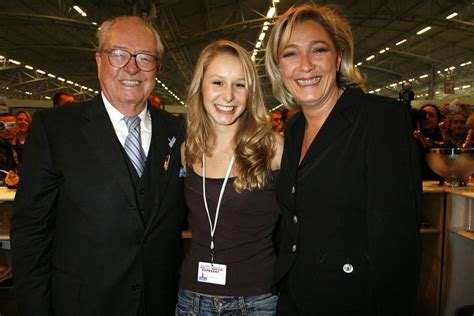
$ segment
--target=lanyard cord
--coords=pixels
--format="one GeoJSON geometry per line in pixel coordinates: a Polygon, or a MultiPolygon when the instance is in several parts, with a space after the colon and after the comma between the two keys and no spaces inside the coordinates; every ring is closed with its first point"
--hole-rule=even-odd
{"type": "Polygon", "coordinates": [[[205,208],[209,222],[210,226],[211,238],[210,251],[211,249],[211,264],[214,260],[214,234],[216,229],[220,206],[225,189],[234,161],[234,157],[232,156],[231,160],[228,167],[224,181],[221,188],[219,197],[216,209],[215,219],[214,220],[214,224],[212,223],[208,206],[206,196],[205,177],[206,179],[206,168],[205,155],[204,152],[202,156],[203,168],[203,197],[205,208]]]}

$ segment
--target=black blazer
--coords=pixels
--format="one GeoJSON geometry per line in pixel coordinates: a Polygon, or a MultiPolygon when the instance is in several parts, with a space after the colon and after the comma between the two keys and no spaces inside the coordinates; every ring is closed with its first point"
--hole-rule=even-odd
{"type": "Polygon", "coordinates": [[[36,113],[27,141],[20,183],[15,200],[15,209],[11,234],[14,280],[21,315],[137,315],[139,309],[150,315],[173,315],[176,300],[177,272],[181,257],[181,233],[184,217],[183,178],[179,178],[180,162],[180,144],[184,137],[176,118],[169,113],[149,107],[152,121],[152,138],[145,171],[150,179],[155,179],[155,192],[137,191],[130,175],[126,157],[99,94],[92,100],[36,113]],[[146,208],[139,210],[138,203],[140,193],[152,197],[146,208]]]}
{"type": "Polygon", "coordinates": [[[281,243],[275,278],[275,284],[284,279],[296,303],[304,310],[364,310],[363,315],[369,315],[376,310],[378,315],[409,315],[416,291],[419,274],[420,248],[418,218],[421,207],[421,185],[416,147],[412,138],[409,115],[406,105],[388,98],[365,94],[359,88],[346,88],[304,157],[303,161],[299,164],[305,121],[303,113],[299,113],[288,124],[285,131],[285,144],[281,167],[281,176],[277,185],[277,195],[282,210],[281,243]]]}

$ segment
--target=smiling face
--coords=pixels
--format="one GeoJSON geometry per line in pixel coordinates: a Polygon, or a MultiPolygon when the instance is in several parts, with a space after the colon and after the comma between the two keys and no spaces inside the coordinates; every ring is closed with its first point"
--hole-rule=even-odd
{"type": "Polygon", "coordinates": [[[28,132],[30,124],[29,119],[25,113],[18,113],[16,117],[18,126],[19,132],[26,133],[28,132]]]}
{"type": "Polygon", "coordinates": [[[244,70],[239,58],[228,53],[220,53],[211,60],[204,73],[202,84],[202,95],[204,107],[214,126],[236,126],[236,123],[245,111],[249,95],[245,80],[244,70]]]}
{"type": "Polygon", "coordinates": [[[341,60],[341,55],[337,52],[334,44],[326,30],[318,23],[312,20],[307,20],[296,24],[291,33],[288,43],[282,50],[278,62],[282,78],[285,86],[298,103],[304,108],[313,106],[324,105],[337,99],[339,89],[336,82],[336,74],[339,68],[341,60]]]}
{"type": "MultiPolygon", "coordinates": [[[[121,68],[113,67],[110,63],[106,52],[96,53],[96,59],[98,70],[98,75],[102,91],[106,97],[114,107],[124,114],[129,114],[133,108],[137,114],[146,104],[146,100],[148,96],[152,91],[155,85],[156,69],[146,72],[139,69],[133,56],[126,65],[121,68]]],[[[157,56],[156,47],[156,41],[151,30],[145,26],[134,21],[124,20],[116,23],[111,26],[104,43],[102,46],[105,49],[118,48],[126,50],[133,54],[145,53],[157,56]]]]}

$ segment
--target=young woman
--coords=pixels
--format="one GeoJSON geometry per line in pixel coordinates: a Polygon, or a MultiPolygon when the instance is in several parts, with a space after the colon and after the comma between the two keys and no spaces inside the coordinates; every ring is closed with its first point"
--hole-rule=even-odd
{"type": "Polygon", "coordinates": [[[282,137],[272,132],[263,100],[257,73],[249,56],[243,48],[229,41],[218,41],[204,48],[199,58],[187,96],[187,139],[182,148],[186,166],[185,197],[189,212],[188,220],[193,234],[191,245],[182,266],[176,315],[215,315],[230,312],[236,315],[248,313],[262,315],[272,315],[276,312],[277,296],[271,294],[271,284],[276,258],[272,236],[280,213],[273,188],[279,170],[282,151],[282,137]]]}

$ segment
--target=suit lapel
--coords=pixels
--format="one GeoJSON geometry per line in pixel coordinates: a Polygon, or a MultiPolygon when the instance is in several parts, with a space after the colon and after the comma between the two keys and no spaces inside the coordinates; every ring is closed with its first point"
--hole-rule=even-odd
{"type": "MultiPolygon", "coordinates": [[[[344,101],[344,93],[336,104],[313,141],[308,150],[300,165],[302,167],[314,159],[330,145],[337,141],[337,137],[345,131],[350,125],[350,123],[346,116],[348,104],[344,101]]],[[[300,143],[299,153],[301,152],[301,145],[300,143]]]]}
{"type": "Polygon", "coordinates": [[[300,110],[300,112],[296,113],[294,119],[285,130],[284,134],[285,140],[285,146],[289,146],[292,147],[284,150],[285,154],[284,161],[287,165],[281,168],[287,171],[288,179],[291,179],[290,183],[294,183],[296,177],[299,161],[303,139],[304,132],[305,128],[305,119],[303,114],[300,110]]]}
{"type": "Polygon", "coordinates": [[[179,157],[175,154],[177,151],[180,144],[176,141],[177,135],[172,135],[171,131],[173,130],[163,116],[161,111],[149,106],[152,123],[152,137],[150,150],[154,150],[153,161],[149,161],[153,164],[150,169],[151,173],[150,176],[154,178],[156,182],[156,193],[153,205],[149,219],[147,222],[147,231],[163,214],[159,212],[163,200],[166,192],[167,185],[171,176],[173,168],[173,164],[180,163],[180,161],[176,161],[179,157]],[[175,137],[175,142],[171,141],[173,137],[175,137]]]}
{"type": "Polygon", "coordinates": [[[87,122],[81,127],[81,131],[94,152],[98,158],[98,161],[107,172],[119,185],[132,204],[135,205],[136,203],[134,188],[122,150],[121,146],[104,105],[100,94],[95,97],[90,106],[86,108],[83,115],[87,122]]]}

